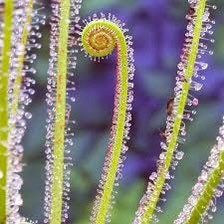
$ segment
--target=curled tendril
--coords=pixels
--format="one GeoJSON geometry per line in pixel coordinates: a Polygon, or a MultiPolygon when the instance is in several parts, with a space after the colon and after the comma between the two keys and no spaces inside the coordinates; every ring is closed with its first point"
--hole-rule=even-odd
{"type": "Polygon", "coordinates": [[[82,38],[82,40],[83,46],[90,56],[97,57],[104,57],[110,55],[114,50],[116,46],[116,38],[115,34],[111,30],[104,27],[99,23],[99,27],[96,23],[94,26],[96,27],[92,28],[90,23],[83,31],[82,38]]]}
{"type": "Polygon", "coordinates": [[[117,182],[121,175],[122,164],[124,160],[124,154],[127,150],[126,141],[129,139],[128,134],[130,127],[131,116],[130,112],[131,108],[131,103],[133,99],[133,94],[131,89],[133,85],[131,81],[133,78],[134,69],[133,62],[133,49],[129,46],[132,44],[130,36],[125,35],[125,31],[118,20],[113,17],[108,20],[105,18],[96,19],[86,24],[81,34],[82,46],[89,56],[93,58],[103,58],[109,56],[117,47],[117,80],[116,89],[115,104],[109,148],[105,161],[102,175],[97,196],[95,201],[91,219],[92,223],[102,224],[109,221],[109,211],[111,207],[113,196],[114,186],[118,184],[117,182]]]}

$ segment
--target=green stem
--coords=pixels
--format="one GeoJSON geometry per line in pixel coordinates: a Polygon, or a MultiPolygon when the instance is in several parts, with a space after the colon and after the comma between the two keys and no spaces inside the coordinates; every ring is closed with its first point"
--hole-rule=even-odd
{"type": "Polygon", "coordinates": [[[215,192],[217,188],[219,185],[223,180],[222,180],[224,172],[224,153],[221,153],[218,167],[215,169],[214,170],[210,176],[204,188],[203,192],[200,196],[199,200],[198,200],[196,205],[195,205],[193,210],[190,215],[189,220],[188,218],[187,224],[190,224],[199,223],[204,214],[207,210],[208,209],[210,204],[215,196],[215,192]]]}
{"type": "MultiPolygon", "coordinates": [[[[165,162],[159,168],[158,177],[156,180],[154,187],[154,191],[152,192],[151,199],[148,203],[145,210],[144,214],[141,218],[141,223],[148,224],[153,222],[153,215],[160,198],[160,196],[165,184],[167,175],[169,171],[173,158],[174,153],[178,143],[177,143],[181,127],[183,115],[188,98],[188,94],[191,86],[189,82],[184,82],[182,91],[173,126],[173,130],[171,136],[168,146],[166,154],[165,162]]],[[[194,33],[192,42],[192,46],[189,55],[187,65],[185,72],[185,80],[191,80],[194,74],[194,69],[197,56],[198,52],[201,32],[202,31],[203,17],[205,11],[206,5],[206,0],[199,0],[198,7],[196,13],[196,20],[194,29],[194,33]]]]}
{"type": "Polygon", "coordinates": [[[92,21],[88,24],[83,31],[82,36],[82,42],[85,49],[90,56],[95,57],[104,57],[111,53],[114,47],[117,46],[118,50],[118,62],[117,87],[116,89],[120,92],[114,97],[118,99],[117,106],[115,102],[116,111],[114,117],[115,122],[114,133],[112,137],[112,142],[111,147],[109,151],[109,155],[106,159],[106,163],[110,163],[105,166],[105,177],[103,181],[102,194],[100,194],[100,199],[96,201],[93,213],[93,222],[97,224],[102,224],[106,223],[107,216],[111,205],[112,195],[118,172],[119,167],[119,163],[121,159],[122,149],[124,142],[125,125],[126,121],[128,102],[127,103],[128,95],[129,72],[128,70],[129,64],[128,57],[128,45],[126,41],[125,36],[121,28],[116,24],[110,21],[100,19],[92,21]],[[99,47],[99,50],[96,48],[99,47]]]}
{"type": "Polygon", "coordinates": [[[118,55],[119,61],[121,67],[121,71],[119,75],[120,80],[122,88],[119,97],[117,123],[115,128],[116,132],[114,138],[113,146],[112,151],[111,162],[107,172],[108,172],[105,184],[104,183],[103,193],[100,201],[98,213],[96,219],[96,223],[102,224],[106,223],[106,216],[108,212],[110,206],[112,194],[115,182],[115,179],[118,172],[120,158],[122,150],[125,127],[125,124],[127,108],[128,86],[128,60],[127,45],[125,41],[125,37],[121,31],[118,32],[117,29],[114,29],[115,32],[117,32],[118,39],[120,42],[119,44],[121,48],[121,55],[118,55]]]}
{"type": "Polygon", "coordinates": [[[8,159],[8,155],[9,151],[8,150],[9,128],[9,115],[8,111],[9,107],[9,100],[8,102],[9,96],[9,77],[10,73],[11,59],[10,55],[12,44],[13,24],[14,4],[14,0],[5,0],[4,18],[3,23],[4,21],[3,36],[3,47],[1,56],[2,58],[0,64],[0,119],[0,171],[1,175],[0,182],[0,223],[6,223],[7,211],[7,181],[8,159]]]}
{"type": "Polygon", "coordinates": [[[53,160],[52,187],[52,200],[51,205],[50,224],[62,224],[62,213],[63,199],[64,177],[64,152],[66,117],[66,96],[68,59],[68,45],[69,31],[70,7],[70,0],[64,0],[60,2],[60,13],[58,45],[58,49],[57,72],[57,78],[56,101],[56,106],[55,119],[54,130],[53,153],[53,160]]]}

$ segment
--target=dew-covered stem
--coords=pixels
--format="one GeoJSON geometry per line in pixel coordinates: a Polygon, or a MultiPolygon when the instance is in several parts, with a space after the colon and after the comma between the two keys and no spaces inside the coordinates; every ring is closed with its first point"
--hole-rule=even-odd
{"type": "Polygon", "coordinates": [[[66,115],[66,93],[68,61],[68,45],[70,17],[70,0],[64,0],[60,2],[60,15],[58,41],[58,46],[57,55],[58,59],[57,64],[57,80],[56,95],[55,114],[55,118],[53,138],[53,158],[52,183],[52,192],[50,218],[50,224],[61,224],[62,222],[63,193],[64,183],[64,159],[65,137],[66,115]]]}
{"type": "Polygon", "coordinates": [[[18,63],[16,70],[16,77],[13,83],[13,85],[12,92],[13,90],[12,97],[12,102],[10,106],[10,116],[12,117],[16,116],[17,110],[18,112],[19,103],[21,95],[21,89],[24,73],[23,68],[24,70],[24,64],[26,53],[26,47],[28,43],[28,40],[31,29],[31,25],[33,16],[33,10],[35,1],[33,0],[29,0],[28,4],[25,10],[26,14],[26,18],[25,22],[23,26],[23,30],[21,38],[21,42],[19,44],[18,63]]]}
{"type": "Polygon", "coordinates": [[[149,186],[147,192],[144,196],[141,204],[137,213],[137,216],[134,223],[143,224],[147,224],[152,223],[154,218],[154,214],[157,209],[157,205],[160,200],[162,193],[166,188],[165,184],[167,179],[169,179],[169,170],[171,167],[175,151],[176,151],[179,142],[180,134],[183,128],[183,118],[186,117],[185,113],[185,109],[188,103],[189,97],[188,99],[189,92],[192,87],[193,80],[192,79],[196,72],[196,68],[197,59],[199,48],[200,40],[202,36],[203,30],[203,21],[206,10],[206,0],[199,1],[189,1],[196,6],[192,9],[196,11],[193,13],[194,27],[190,34],[189,41],[188,45],[190,45],[189,49],[185,51],[184,56],[186,60],[184,69],[182,68],[183,77],[177,81],[178,85],[177,88],[182,90],[175,95],[174,104],[174,109],[172,119],[172,127],[168,127],[169,129],[169,133],[167,137],[167,145],[164,153],[161,160],[156,174],[153,178],[153,184],[149,183],[149,186]]]}
{"type": "MultiPolygon", "coordinates": [[[[200,198],[194,208],[187,223],[190,224],[195,223],[199,223],[204,214],[207,210],[209,208],[210,204],[215,196],[215,192],[217,188],[222,181],[224,170],[224,153],[222,152],[219,159],[219,164],[218,166],[213,172],[209,178],[204,189],[202,195],[201,193],[200,198]]],[[[220,150],[224,151],[224,145],[223,148],[220,150]]]]}
{"type": "Polygon", "coordinates": [[[217,144],[212,148],[211,153],[208,160],[203,167],[203,168],[197,182],[192,189],[192,193],[184,207],[182,211],[174,222],[176,224],[182,224],[186,223],[189,224],[196,223],[200,223],[204,221],[209,219],[209,220],[213,218],[211,212],[216,212],[216,198],[220,197],[223,193],[224,187],[223,183],[224,175],[224,126],[221,126],[217,140],[217,144]]]}
{"type": "Polygon", "coordinates": [[[98,192],[94,206],[91,219],[92,223],[99,224],[103,224],[109,221],[109,211],[112,205],[113,195],[114,188],[121,174],[121,168],[123,161],[122,155],[126,150],[125,142],[128,138],[127,133],[130,127],[131,114],[127,111],[131,108],[132,95],[129,91],[131,85],[133,84],[129,83],[130,76],[133,76],[133,57],[132,59],[133,52],[129,45],[128,36],[125,36],[124,31],[117,21],[107,20],[106,17],[97,19],[96,15],[92,22],[88,22],[82,32],[82,44],[86,52],[93,58],[103,58],[112,53],[115,47],[117,47],[117,78],[115,102],[113,121],[110,144],[106,158],[98,192]]]}
{"type": "Polygon", "coordinates": [[[3,24],[4,22],[3,31],[3,39],[2,43],[3,45],[1,54],[0,67],[0,126],[0,223],[5,223],[7,215],[7,182],[8,160],[8,155],[9,151],[8,146],[9,146],[8,142],[9,134],[9,100],[8,102],[9,96],[9,79],[11,60],[10,54],[12,45],[13,23],[14,4],[14,0],[6,0],[4,7],[4,15],[3,24]]]}
{"type": "Polygon", "coordinates": [[[70,183],[70,177],[72,162],[69,146],[73,145],[73,134],[70,127],[75,123],[70,120],[71,107],[70,103],[74,101],[72,97],[70,98],[71,91],[74,91],[74,82],[69,79],[75,74],[73,73],[76,65],[77,42],[74,41],[74,37],[70,34],[74,34],[75,26],[80,21],[79,12],[82,0],[66,0],[64,1],[53,1],[51,4],[52,10],[52,14],[50,23],[51,27],[50,38],[50,54],[46,100],[48,105],[47,112],[48,112],[47,125],[46,124],[47,131],[45,148],[46,158],[46,184],[45,188],[44,215],[45,216],[44,223],[58,224],[65,223],[68,218],[69,201],[70,183]]]}

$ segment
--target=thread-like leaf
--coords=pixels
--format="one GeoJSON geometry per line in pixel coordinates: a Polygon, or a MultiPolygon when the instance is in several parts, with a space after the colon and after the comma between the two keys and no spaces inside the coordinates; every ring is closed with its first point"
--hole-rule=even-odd
{"type": "Polygon", "coordinates": [[[12,117],[16,116],[16,114],[18,110],[20,99],[22,82],[24,74],[24,64],[26,53],[26,45],[28,44],[29,32],[31,31],[31,27],[32,19],[34,12],[33,13],[34,4],[35,0],[30,0],[26,6],[25,13],[26,11],[26,19],[23,26],[21,40],[19,43],[19,48],[17,54],[18,55],[17,62],[16,72],[15,70],[16,76],[14,82],[13,80],[13,84],[12,91],[13,91],[12,96],[12,102],[10,106],[10,113],[12,117]]]}
{"type": "Polygon", "coordinates": [[[40,25],[44,23],[44,16],[41,16],[35,9],[35,0],[25,0],[21,2],[16,0],[16,6],[14,12],[13,45],[11,51],[11,55],[12,59],[11,63],[9,95],[9,112],[10,116],[9,133],[9,147],[10,151],[9,155],[8,184],[8,188],[7,190],[9,195],[8,200],[9,200],[8,209],[8,223],[19,223],[26,220],[19,215],[19,207],[22,206],[23,202],[20,192],[23,182],[22,178],[20,174],[23,169],[23,146],[21,145],[21,141],[24,135],[26,128],[26,119],[30,119],[32,116],[30,112],[26,112],[26,106],[30,104],[32,100],[31,96],[36,92],[32,88],[32,86],[35,82],[31,75],[35,73],[34,69],[30,67],[35,58],[35,54],[30,55],[28,54],[31,48],[40,48],[40,44],[36,43],[36,42],[41,36],[34,30],[39,29],[40,25]],[[33,26],[33,22],[35,22],[35,26],[33,26]]]}
{"type": "Polygon", "coordinates": [[[196,112],[188,109],[187,107],[198,105],[198,100],[189,93],[191,89],[197,91],[201,89],[203,85],[192,79],[200,78],[204,79],[204,77],[199,75],[200,70],[203,70],[207,68],[207,64],[198,61],[202,54],[208,53],[211,54],[214,52],[207,50],[207,45],[203,41],[215,42],[211,39],[205,36],[213,32],[209,30],[211,29],[214,22],[210,20],[209,15],[210,15],[209,10],[211,6],[207,5],[205,0],[189,0],[190,6],[189,12],[186,18],[189,22],[187,28],[186,38],[183,50],[183,54],[181,56],[181,61],[178,65],[178,75],[176,79],[177,80],[176,84],[172,110],[168,115],[165,135],[166,141],[161,143],[161,147],[165,151],[161,153],[159,161],[157,172],[151,174],[146,193],[145,194],[142,199],[134,221],[135,224],[148,224],[157,221],[155,213],[162,210],[157,205],[165,191],[170,189],[170,185],[166,181],[173,178],[170,174],[170,168],[174,169],[180,159],[182,159],[184,153],[176,150],[179,144],[184,142],[186,133],[184,120],[192,120],[191,116],[196,112]]]}
{"type": "Polygon", "coordinates": [[[58,45],[58,51],[57,74],[57,81],[56,100],[54,132],[54,137],[53,156],[54,162],[52,173],[52,197],[51,212],[50,223],[54,224],[58,223],[59,224],[61,223],[62,215],[63,193],[64,173],[64,153],[65,129],[66,121],[65,123],[66,115],[66,90],[67,78],[68,56],[68,46],[69,30],[70,8],[70,0],[66,0],[60,2],[60,13],[58,45]]]}
{"type": "Polygon", "coordinates": [[[219,131],[219,135],[217,138],[217,144],[212,148],[210,157],[204,166],[202,170],[201,174],[198,179],[198,181],[192,189],[192,193],[187,202],[183,210],[175,221],[174,224],[178,224],[189,223],[187,224],[196,223],[200,223],[206,220],[210,220],[214,217],[209,212],[210,209],[213,213],[217,210],[216,207],[216,198],[220,197],[223,194],[224,186],[223,182],[224,176],[223,177],[224,171],[224,124],[219,131]]]}
{"type": "Polygon", "coordinates": [[[3,32],[3,47],[1,51],[0,70],[0,129],[0,223],[5,223],[7,214],[7,180],[8,162],[9,146],[8,142],[9,136],[9,115],[8,111],[9,107],[9,80],[11,60],[10,54],[12,45],[13,24],[14,22],[13,18],[14,8],[14,0],[5,1],[4,10],[4,17],[3,21],[4,25],[3,32]]]}
{"type": "Polygon", "coordinates": [[[72,54],[77,51],[69,47],[75,48],[74,42],[71,41],[70,34],[73,30],[72,23],[76,24],[79,20],[79,10],[81,6],[81,1],[73,0],[64,0],[62,1],[53,1],[52,6],[53,14],[51,20],[51,30],[50,57],[47,100],[48,106],[47,134],[46,149],[47,161],[46,165],[47,177],[45,192],[45,218],[44,223],[59,224],[65,222],[68,217],[67,211],[69,206],[66,204],[69,199],[68,194],[70,190],[69,186],[70,170],[67,168],[72,165],[71,158],[67,155],[70,151],[66,151],[66,146],[73,143],[71,139],[68,138],[71,136],[67,127],[71,107],[68,102],[69,91],[67,87],[71,83],[68,79],[71,74],[70,70],[75,67],[75,62],[71,58],[76,57],[72,54]]]}
{"type": "MultiPolygon", "coordinates": [[[[4,129],[8,131],[7,142],[7,153],[4,154],[7,159],[7,172],[5,177],[7,180],[7,184],[4,189],[7,195],[6,201],[7,215],[6,213],[7,223],[19,223],[26,220],[19,215],[19,208],[23,203],[20,193],[20,191],[23,181],[19,174],[23,168],[22,157],[23,159],[23,148],[21,144],[21,140],[24,135],[26,127],[26,119],[30,119],[32,115],[28,112],[25,112],[25,108],[31,101],[30,95],[34,95],[34,91],[30,86],[35,82],[29,75],[28,73],[34,73],[34,69],[29,69],[29,66],[35,58],[32,54],[30,57],[27,53],[31,48],[29,46],[38,47],[41,45],[33,43],[41,36],[33,33],[32,18],[35,17],[38,22],[35,24],[35,28],[39,30],[39,24],[43,22],[44,16],[41,21],[39,14],[33,10],[34,4],[34,0],[26,0],[22,1],[13,1],[14,5],[12,14],[13,18],[13,24],[11,28],[6,24],[3,26],[11,29],[11,38],[10,51],[2,59],[2,64],[5,59],[9,61],[8,67],[7,96],[8,106],[6,114],[8,117],[8,127],[4,129]],[[32,35],[32,38],[27,38],[32,35]]],[[[7,10],[7,4],[5,3],[4,10],[7,10]]],[[[6,48],[9,44],[9,40],[7,40],[6,48]]],[[[6,44],[3,41],[3,50],[6,44]]],[[[3,202],[0,206],[4,206],[3,202]]],[[[3,11],[7,14],[9,12],[3,11]]]]}
{"type": "Polygon", "coordinates": [[[103,13],[101,17],[93,16],[92,21],[85,21],[85,26],[81,33],[82,45],[84,49],[90,57],[98,60],[107,56],[112,53],[115,47],[117,47],[117,80],[116,89],[115,104],[112,129],[109,147],[105,160],[103,171],[100,182],[98,192],[94,206],[91,219],[92,223],[99,224],[103,224],[110,221],[110,209],[112,208],[114,187],[118,185],[118,181],[121,177],[121,173],[124,159],[124,154],[127,150],[126,141],[129,139],[128,134],[130,127],[131,115],[130,111],[132,106],[131,105],[133,98],[133,94],[132,90],[133,84],[132,82],[134,70],[133,60],[132,38],[124,33],[126,30],[122,27],[122,23],[113,16],[109,14],[107,19],[103,13]]]}
{"type": "Polygon", "coordinates": [[[66,88],[67,78],[68,56],[68,45],[69,29],[70,7],[70,1],[65,0],[61,2],[61,7],[59,27],[58,52],[58,64],[57,62],[58,70],[57,79],[56,102],[56,111],[54,139],[54,162],[53,171],[52,194],[51,221],[52,224],[61,223],[62,211],[63,192],[64,166],[64,148],[66,117],[66,88]]]}

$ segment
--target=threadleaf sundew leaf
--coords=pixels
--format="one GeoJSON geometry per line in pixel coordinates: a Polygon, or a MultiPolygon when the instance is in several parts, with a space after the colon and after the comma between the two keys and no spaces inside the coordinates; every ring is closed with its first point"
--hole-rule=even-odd
{"type": "MultiPolygon", "coordinates": [[[[13,5],[12,12],[8,12],[9,9],[7,5],[11,3],[7,0],[4,4],[4,11],[5,15],[9,16],[12,14],[12,18],[8,17],[7,22],[3,21],[3,28],[4,26],[3,34],[4,40],[8,43],[3,42],[3,47],[8,49],[8,53],[4,56],[4,49],[2,52],[2,68],[6,69],[6,62],[3,61],[8,59],[8,69],[4,71],[8,78],[7,85],[7,97],[5,98],[8,102],[7,108],[3,109],[4,113],[3,120],[5,115],[7,116],[8,122],[8,126],[3,130],[8,132],[7,136],[7,140],[5,140],[5,146],[7,146],[7,152],[3,153],[6,160],[6,164],[7,172],[3,177],[7,179],[6,184],[4,188],[6,197],[4,202],[0,199],[0,206],[5,206],[5,215],[0,215],[1,218],[8,223],[20,223],[26,220],[19,215],[19,207],[24,203],[19,192],[23,183],[23,182],[19,174],[22,170],[23,166],[22,160],[23,156],[23,149],[21,142],[23,136],[26,128],[26,119],[30,119],[32,115],[28,112],[25,112],[25,108],[31,101],[30,95],[34,95],[34,90],[30,87],[34,82],[30,75],[34,69],[29,69],[29,67],[35,58],[34,55],[30,56],[27,54],[31,46],[39,48],[41,45],[36,46],[35,43],[40,36],[35,33],[32,34],[33,29],[39,29],[39,24],[43,23],[44,19],[34,8],[35,1],[31,0],[27,0],[23,1],[13,1],[13,5]],[[9,26],[10,19],[12,20],[13,24],[9,26]],[[11,30],[10,34],[11,43],[9,40],[9,30],[11,30]],[[34,28],[32,23],[36,20],[34,28]],[[42,21],[39,20],[41,16],[42,21]]],[[[1,94],[1,100],[4,99],[1,94]]],[[[39,3],[37,7],[41,7],[39,3]]],[[[1,85],[3,82],[1,79],[1,85]]]]}
{"type": "Polygon", "coordinates": [[[207,221],[213,218],[212,214],[209,212],[216,212],[217,208],[216,207],[216,198],[221,197],[223,193],[224,189],[224,182],[223,184],[224,176],[224,125],[222,125],[219,130],[219,135],[217,138],[217,144],[212,148],[210,156],[203,168],[201,174],[198,179],[198,181],[192,189],[192,193],[182,211],[174,223],[176,224],[189,223],[187,224],[195,223],[199,223],[207,221]]]}
{"type": "Polygon", "coordinates": [[[191,90],[199,91],[202,87],[202,84],[198,81],[205,78],[198,73],[207,68],[207,64],[200,61],[201,56],[207,53],[209,54],[213,54],[213,52],[208,50],[207,43],[215,41],[208,36],[213,33],[211,29],[214,22],[210,18],[210,9],[214,9],[217,7],[208,5],[206,0],[188,0],[190,7],[189,13],[186,17],[189,22],[187,26],[187,31],[185,35],[186,37],[183,50],[183,54],[181,56],[181,61],[178,65],[177,80],[175,89],[174,90],[174,105],[172,113],[167,117],[166,129],[165,133],[166,137],[166,141],[161,143],[161,147],[163,151],[160,155],[157,171],[151,174],[146,193],[141,200],[134,222],[136,224],[151,223],[154,221],[158,221],[154,212],[160,212],[161,210],[157,205],[161,199],[161,194],[165,194],[165,191],[171,188],[167,181],[174,177],[170,174],[170,167],[174,170],[179,160],[181,160],[184,153],[176,150],[180,143],[184,143],[186,134],[185,121],[188,120],[193,120],[191,115],[196,113],[190,107],[198,105],[198,99],[190,94],[191,90]]]}
{"type": "MultiPolygon", "coordinates": [[[[3,32],[3,36],[1,41],[3,42],[3,46],[1,50],[0,71],[0,118],[1,116],[0,123],[0,223],[4,223],[6,221],[8,201],[7,183],[8,169],[9,157],[8,159],[9,149],[8,143],[9,135],[9,115],[8,111],[9,105],[9,83],[10,65],[11,63],[9,55],[11,50],[12,42],[13,27],[14,1],[10,0],[5,2],[4,19],[3,18],[4,27],[1,31],[3,32]]],[[[2,23],[1,26],[2,28],[2,23]]]]}
{"type": "Polygon", "coordinates": [[[61,1],[53,1],[52,6],[53,14],[51,20],[51,30],[50,57],[47,100],[48,106],[48,112],[46,144],[46,150],[47,160],[46,167],[47,177],[45,193],[45,216],[44,223],[60,224],[66,221],[68,217],[68,203],[69,198],[68,194],[70,190],[70,168],[72,164],[68,149],[65,147],[72,143],[71,137],[74,135],[69,132],[68,123],[71,107],[69,103],[72,99],[68,97],[69,95],[69,90],[73,90],[75,87],[67,88],[68,85],[74,85],[68,78],[73,75],[71,69],[75,68],[76,50],[70,49],[75,47],[73,43],[71,43],[70,35],[74,30],[73,26],[80,20],[79,11],[81,7],[81,0],[65,0],[61,1]]]}
{"type": "Polygon", "coordinates": [[[99,60],[110,55],[117,47],[117,79],[114,108],[114,112],[109,145],[98,190],[91,217],[91,222],[97,224],[103,224],[110,221],[110,212],[114,198],[114,189],[122,175],[123,163],[125,159],[125,154],[128,149],[126,143],[129,138],[128,134],[130,128],[132,103],[133,99],[133,90],[132,92],[133,84],[134,68],[133,49],[131,48],[132,42],[132,37],[125,34],[127,30],[124,28],[122,23],[109,13],[108,18],[102,13],[100,17],[94,14],[92,18],[89,21],[85,20],[85,26],[81,33],[81,40],[83,48],[91,58],[99,60]]]}

